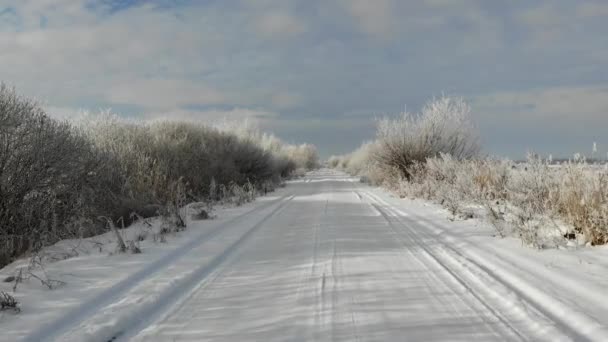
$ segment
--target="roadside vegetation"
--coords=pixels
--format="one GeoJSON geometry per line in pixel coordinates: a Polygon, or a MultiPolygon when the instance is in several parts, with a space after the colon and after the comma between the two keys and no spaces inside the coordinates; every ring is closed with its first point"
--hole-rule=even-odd
{"type": "MultiPolygon", "coordinates": [[[[25,254],[31,254],[60,240],[88,237],[126,226],[138,218],[161,215],[178,227],[186,224],[180,209],[192,202],[208,204],[231,201],[235,205],[250,201],[258,194],[271,191],[286,178],[317,166],[318,160],[316,149],[311,145],[289,145],[271,135],[241,125],[226,125],[219,127],[198,123],[169,121],[142,122],[122,119],[112,114],[88,115],[75,122],[59,121],[49,117],[37,103],[19,95],[13,89],[0,85],[0,267],[25,254]]],[[[120,249],[130,249],[124,240],[120,249]]],[[[199,217],[209,217],[204,213],[198,213],[199,217]]]]}
{"type": "Polygon", "coordinates": [[[331,157],[328,161],[330,167],[336,168],[361,177],[363,181],[386,187],[401,197],[419,198],[436,201],[448,209],[454,217],[468,218],[482,214],[491,222],[500,236],[514,235],[520,237],[526,245],[542,248],[569,243],[599,245],[608,243],[608,166],[588,161],[578,154],[571,160],[557,163],[533,154],[529,155],[527,162],[519,163],[505,159],[490,158],[480,153],[481,149],[477,132],[470,116],[470,107],[461,99],[443,97],[430,102],[417,114],[405,113],[395,118],[385,118],[378,121],[375,140],[364,144],[357,150],[347,155],[331,157]]]}

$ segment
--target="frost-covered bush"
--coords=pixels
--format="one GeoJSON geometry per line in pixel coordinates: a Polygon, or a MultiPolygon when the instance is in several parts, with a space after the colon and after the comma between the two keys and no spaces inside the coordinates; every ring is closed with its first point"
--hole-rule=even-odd
{"type": "Polygon", "coordinates": [[[420,114],[404,113],[396,119],[385,118],[378,121],[376,133],[376,143],[378,147],[375,156],[376,161],[387,168],[396,169],[406,178],[410,178],[409,169],[414,163],[425,162],[427,158],[435,157],[442,153],[448,154],[457,159],[468,159],[476,156],[479,151],[478,137],[470,116],[470,108],[462,99],[443,97],[430,102],[425,106],[420,114]]]}
{"type": "Polygon", "coordinates": [[[594,169],[582,159],[576,159],[559,166],[553,166],[546,160],[531,154],[527,162],[518,165],[508,160],[481,159],[477,160],[457,160],[443,153],[440,157],[430,158],[424,163],[416,163],[410,167],[410,178],[392,182],[390,188],[401,196],[408,196],[436,200],[450,210],[452,214],[466,215],[469,206],[479,206],[485,208],[489,219],[502,237],[511,231],[521,238],[524,243],[539,248],[552,244],[568,232],[568,225],[573,232],[579,233],[591,244],[608,244],[608,171],[604,169],[594,169]]]}
{"type": "Polygon", "coordinates": [[[396,183],[396,188],[402,197],[406,196],[437,200],[442,204],[448,208],[453,215],[459,213],[465,201],[472,198],[481,199],[482,187],[476,183],[476,179],[473,175],[479,166],[477,161],[458,161],[450,155],[441,153],[439,157],[428,158],[425,163],[415,163],[408,169],[410,176],[409,180],[403,177],[396,183]]]}
{"type": "Polygon", "coordinates": [[[480,149],[477,133],[471,119],[470,108],[463,100],[458,98],[443,97],[434,100],[425,105],[420,114],[406,113],[396,118],[383,118],[377,122],[376,131],[376,139],[372,142],[366,143],[354,152],[344,156],[331,158],[329,162],[330,166],[344,170],[354,175],[360,175],[372,180],[376,184],[383,184],[395,187],[403,178],[410,179],[415,171],[430,158],[437,157],[443,154],[448,155],[457,160],[470,159],[477,156],[480,149]]]}
{"type": "Polygon", "coordinates": [[[73,130],[68,123],[55,121],[47,116],[35,102],[19,96],[12,90],[0,84],[0,266],[22,253],[73,233],[75,216],[94,211],[93,204],[95,199],[103,195],[97,192],[100,183],[96,176],[96,171],[107,166],[104,154],[98,154],[86,138],[73,130]]]}
{"type": "Polygon", "coordinates": [[[46,115],[40,106],[2,85],[0,89],[0,267],[27,251],[33,251],[64,238],[85,237],[108,230],[107,217],[112,224],[129,224],[132,217],[162,214],[180,226],[185,223],[180,209],[191,201],[216,201],[229,198],[232,203],[241,204],[252,200],[256,193],[269,191],[299,168],[308,169],[316,167],[319,159],[313,145],[289,145],[272,136],[243,125],[228,125],[221,128],[197,123],[166,121],[144,122],[123,119],[111,114],[86,115],[71,123],[57,121],[46,115]]]}
{"type": "Polygon", "coordinates": [[[495,226],[498,234],[502,236],[513,233],[520,237],[524,243],[540,248],[578,232],[589,244],[608,244],[608,168],[596,168],[577,155],[573,160],[558,166],[535,155],[530,155],[527,162],[518,164],[511,161],[480,157],[478,139],[470,118],[470,108],[461,99],[441,98],[428,103],[419,115],[404,113],[401,117],[393,119],[387,118],[378,121],[376,140],[365,144],[350,154],[332,157],[328,162],[329,166],[340,169],[384,186],[402,197],[414,197],[437,201],[446,207],[455,216],[470,217],[471,210],[485,209],[490,222],[495,226]]]}
{"type": "Polygon", "coordinates": [[[608,169],[590,169],[589,165],[582,160],[578,159],[567,163],[562,166],[558,179],[560,180],[559,193],[555,196],[558,200],[554,211],[567,222],[571,224],[576,232],[583,233],[590,244],[608,244],[608,169]]]}
{"type": "Polygon", "coordinates": [[[391,186],[396,186],[402,178],[410,179],[414,170],[429,158],[437,157],[444,154],[458,160],[470,159],[478,155],[480,148],[477,133],[470,116],[470,107],[460,98],[441,97],[426,104],[420,113],[416,114],[406,112],[396,118],[383,118],[378,121],[376,127],[376,140],[364,144],[358,150],[343,156],[332,156],[328,162],[330,167],[339,168],[351,174],[363,176],[376,184],[383,184],[391,186]]]}
{"type": "Polygon", "coordinates": [[[268,189],[270,183],[276,183],[282,178],[292,174],[298,161],[285,151],[298,148],[283,144],[276,138],[234,125],[235,133],[231,133],[225,125],[222,129],[201,124],[186,122],[158,121],[149,123],[124,120],[110,115],[86,119],[80,126],[99,149],[108,152],[116,158],[120,166],[117,180],[123,200],[140,206],[152,203],[165,203],[171,200],[171,190],[179,179],[186,184],[187,194],[191,199],[203,199],[220,200],[224,195],[217,192],[222,185],[226,188],[249,185],[255,188],[268,189]]]}
{"type": "Polygon", "coordinates": [[[546,228],[550,221],[548,221],[553,215],[553,210],[558,200],[557,196],[559,189],[559,183],[556,178],[556,174],[551,171],[548,161],[534,155],[530,155],[522,170],[514,169],[514,174],[508,187],[507,201],[511,204],[510,212],[514,217],[513,224],[522,239],[525,243],[540,247],[542,243],[537,243],[542,236],[539,236],[539,231],[546,228]]]}
{"type": "Polygon", "coordinates": [[[319,161],[318,153],[315,146],[308,144],[303,144],[299,145],[291,145],[285,147],[284,152],[289,160],[293,161],[294,165],[296,169],[310,170],[318,167],[319,161]]]}
{"type": "Polygon", "coordinates": [[[328,167],[339,169],[353,175],[359,176],[367,182],[378,185],[383,184],[388,178],[394,176],[381,167],[378,163],[375,158],[377,152],[378,146],[375,142],[365,142],[358,149],[351,153],[343,156],[333,156],[328,159],[328,167]]]}
{"type": "Polygon", "coordinates": [[[351,174],[358,175],[369,175],[369,170],[372,165],[374,161],[373,158],[375,146],[372,142],[368,142],[363,144],[356,150],[349,155],[347,163],[345,170],[351,174]]]}
{"type": "Polygon", "coordinates": [[[333,155],[332,157],[331,155],[327,162],[328,167],[333,168],[337,168],[339,165],[341,161],[341,158],[338,156],[333,155]]]}
{"type": "Polygon", "coordinates": [[[318,153],[315,146],[310,144],[302,144],[298,145],[286,144],[272,134],[262,133],[253,125],[247,121],[242,122],[223,122],[216,126],[220,131],[232,134],[236,136],[241,140],[261,148],[272,155],[274,162],[275,168],[281,170],[282,177],[286,177],[298,170],[299,174],[319,167],[319,160],[318,153]]]}

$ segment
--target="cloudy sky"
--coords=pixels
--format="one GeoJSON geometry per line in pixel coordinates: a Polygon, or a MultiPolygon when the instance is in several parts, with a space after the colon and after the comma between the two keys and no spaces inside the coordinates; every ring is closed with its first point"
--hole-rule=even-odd
{"type": "Polygon", "coordinates": [[[289,142],[315,142],[324,156],[350,151],[374,135],[374,117],[419,109],[430,98],[443,94],[462,96],[471,104],[487,153],[520,158],[529,150],[566,156],[578,151],[589,155],[594,140],[604,154],[608,149],[608,1],[537,0],[521,1],[451,0],[183,0],[0,0],[0,78],[23,94],[40,100],[54,116],[68,117],[82,109],[94,112],[109,108],[122,115],[148,118],[165,117],[208,120],[250,118],[289,142]]]}

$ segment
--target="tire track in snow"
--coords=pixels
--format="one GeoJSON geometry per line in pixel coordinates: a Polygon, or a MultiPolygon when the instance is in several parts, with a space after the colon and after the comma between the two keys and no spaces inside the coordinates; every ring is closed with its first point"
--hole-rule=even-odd
{"type": "MultiPolygon", "coordinates": [[[[494,308],[483,298],[460,276],[439,259],[438,259],[418,237],[412,234],[408,234],[409,239],[416,242],[424,252],[428,259],[433,265],[438,266],[446,272],[449,276],[453,280],[468,293],[499,322],[510,330],[515,337],[521,341],[527,341],[527,339],[510,323],[503,317],[503,315],[494,308]]],[[[484,314],[477,309],[470,301],[465,298],[460,298],[469,308],[473,312],[477,312],[484,322],[487,327],[493,331],[500,337],[505,337],[502,333],[497,330],[493,322],[488,321],[484,314]]],[[[397,235],[401,235],[395,229],[393,220],[378,204],[372,204],[385,219],[397,235]]],[[[451,286],[443,279],[439,277],[434,277],[447,288],[451,289],[451,286]]],[[[433,269],[430,264],[420,259],[416,256],[428,269],[433,269]]]]}
{"type": "Polygon", "coordinates": [[[252,236],[256,232],[263,226],[263,224],[283,210],[295,196],[290,196],[262,219],[249,229],[237,240],[228,246],[223,252],[212,259],[208,264],[204,265],[199,268],[178,286],[168,289],[165,294],[159,296],[160,300],[155,303],[150,303],[147,308],[140,308],[140,315],[135,315],[134,325],[131,325],[123,331],[117,333],[120,337],[117,341],[127,340],[143,330],[150,324],[165,314],[169,314],[174,311],[174,303],[179,303],[177,307],[186,302],[189,297],[194,293],[197,288],[203,288],[211,283],[220,276],[226,266],[229,266],[230,260],[238,251],[252,236]],[[213,278],[208,281],[207,277],[213,273],[213,278]]]}
{"type": "MultiPolygon", "coordinates": [[[[495,336],[504,338],[504,334],[496,329],[494,322],[488,321],[487,317],[479,311],[479,305],[475,306],[478,302],[473,303],[472,300],[480,301],[476,297],[471,298],[468,296],[464,297],[460,295],[453,290],[453,284],[464,288],[467,292],[471,292],[469,288],[465,287],[450,273],[449,275],[450,279],[446,279],[447,277],[441,277],[434,272],[430,272],[429,279],[422,279],[428,288],[436,288],[436,284],[442,284],[444,288],[449,290],[454,296],[458,297],[459,301],[467,307],[471,313],[475,313],[480,316],[485,325],[497,335],[495,336]]],[[[436,267],[445,268],[445,266],[439,263],[434,259],[425,251],[425,259],[421,258],[420,254],[412,252],[409,248],[405,248],[406,244],[401,235],[394,226],[391,218],[380,208],[375,204],[370,204],[386,221],[390,231],[397,241],[408,251],[407,258],[413,258],[422,267],[429,270],[436,269],[436,267]]],[[[442,300],[441,296],[433,298],[440,304],[445,307],[449,307],[454,311],[459,313],[462,318],[466,317],[453,301],[442,300]]],[[[526,340],[515,330],[515,336],[520,340],[526,340]]],[[[418,245],[420,242],[408,235],[410,241],[415,241],[418,245]]],[[[497,322],[501,322],[500,317],[493,313],[497,322]]],[[[405,254],[403,257],[406,258],[405,254]]]]}
{"type": "MultiPolygon", "coordinates": [[[[388,210],[394,215],[393,219],[402,225],[406,229],[402,230],[404,232],[420,246],[431,261],[445,270],[449,275],[453,279],[469,293],[473,296],[474,299],[484,307],[505,326],[509,328],[520,340],[528,340],[518,329],[514,327],[502,313],[497,309],[490,305],[486,299],[477,293],[483,287],[487,287],[485,283],[475,278],[479,275],[472,275],[473,279],[480,285],[474,288],[470,283],[470,281],[457,272],[463,269],[455,270],[449,267],[447,263],[431,250],[431,247],[418,236],[419,232],[410,228],[409,225],[404,223],[401,218],[397,209],[393,207],[389,204],[371,193],[366,194],[375,201],[374,205],[390,223],[390,219],[377,203],[382,204],[386,210],[388,210]]],[[[548,320],[549,319],[537,311],[534,315],[541,316],[548,320]]],[[[528,317],[528,321],[534,322],[533,318],[528,317]]],[[[499,303],[502,298],[495,298],[499,303]]]]}
{"type": "Polygon", "coordinates": [[[331,282],[332,284],[330,300],[331,322],[331,331],[332,341],[337,341],[337,330],[336,323],[341,321],[340,315],[341,311],[339,309],[339,286],[340,280],[337,274],[338,270],[337,263],[336,242],[335,229],[332,235],[332,241],[331,264],[330,268],[331,282]]]}
{"type": "MultiPolygon", "coordinates": [[[[322,221],[326,215],[327,201],[326,199],[324,212],[315,224],[312,225],[312,249],[310,259],[310,268],[300,273],[306,273],[300,276],[299,284],[296,291],[294,304],[294,310],[296,310],[306,292],[306,287],[311,285],[315,292],[315,298],[319,298],[317,295],[323,287],[324,278],[317,275],[318,264],[320,243],[320,232],[323,227],[322,221]],[[319,281],[323,283],[318,286],[319,281]]],[[[294,333],[294,340],[312,340],[317,339],[316,332],[310,332],[305,328],[297,328],[294,333]]],[[[313,311],[315,309],[317,314],[312,317],[313,325],[316,326],[320,319],[317,308],[318,302],[315,300],[313,311]]]]}
{"type": "MultiPolygon", "coordinates": [[[[475,307],[475,304],[479,304],[495,317],[497,322],[501,323],[508,328],[512,335],[522,342],[528,340],[500,314],[495,310],[484,300],[480,297],[450,269],[438,259],[428,250],[428,246],[416,236],[412,232],[406,231],[408,240],[415,242],[422,250],[427,258],[422,259],[419,253],[414,253],[410,251],[409,255],[412,257],[425,268],[431,270],[436,268],[437,266],[447,272],[447,276],[452,283],[448,283],[447,277],[441,277],[434,272],[430,272],[430,276],[436,281],[442,284],[445,288],[450,290],[462,303],[468,307],[470,311],[478,314],[481,318],[487,327],[500,337],[505,337],[502,332],[498,331],[494,323],[487,320],[486,316],[479,312],[479,307],[475,307]],[[455,283],[466,290],[473,297],[462,297],[458,293],[454,292],[452,287],[455,283]]],[[[367,197],[373,201],[369,205],[373,207],[386,221],[390,230],[401,245],[406,246],[400,232],[395,226],[393,220],[397,220],[397,217],[390,217],[387,213],[380,205],[380,200],[366,192],[367,197]]],[[[444,306],[450,306],[458,311],[454,303],[439,300],[444,306]]],[[[430,288],[433,284],[427,283],[430,288]]],[[[392,211],[391,214],[396,215],[392,211]]]]}
{"type": "MultiPolygon", "coordinates": [[[[324,313],[324,303],[326,279],[325,269],[320,276],[318,275],[319,261],[319,255],[321,247],[321,228],[326,226],[320,226],[315,231],[315,239],[313,255],[313,262],[311,266],[311,282],[315,284],[314,288],[315,293],[314,312],[314,323],[313,340],[319,340],[321,335],[319,328],[321,325],[321,320],[324,313]]],[[[327,209],[329,200],[326,199],[323,216],[323,221],[327,216],[327,209]]]]}
{"type": "MultiPolygon", "coordinates": [[[[95,316],[102,308],[107,307],[120,300],[122,296],[143,282],[166,269],[178,261],[188,253],[197,247],[229,228],[230,225],[242,220],[252,213],[257,211],[261,211],[280,203],[278,208],[282,208],[284,204],[294,197],[288,194],[260,206],[255,206],[251,209],[243,213],[220,224],[211,230],[194,237],[191,241],[162,257],[121,281],[88,300],[80,304],[69,312],[25,337],[24,341],[33,341],[52,340],[74,328],[76,328],[88,319],[95,316]]],[[[120,333],[118,330],[110,333],[105,333],[108,336],[99,340],[109,340],[120,333]]]]}
{"type": "MultiPolygon", "coordinates": [[[[429,233],[429,225],[422,224],[423,218],[413,213],[405,214],[395,207],[373,194],[366,192],[368,196],[394,213],[396,218],[406,229],[414,234],[418,232],[424,233],[427,238],[440,245],[443,250],[441,254],[431,252],[434,258],[456,265],[458,269],[456,273],[468,273],[468,280],[476,282],[477,288],[492,281],[494,286],[485,286],[485,292],[491,292],[488,295],[507,300],[510,293],[511,303],[502,309],[511,312],[516,315],[523,316],[537,315],[553,323],[558,330],[564,335],[575,341],[605,341],[608,337],[607,328],[592,318],[582,313],[571,310],[557,299],[548,296],[540,290],[505,270],[488,263],[482,256],[470,251],[462,252],[453,247],[445,241],[429,233]],[[406,218],[407,214],[411,216],[416,220],[406,218]],[[524,306],[528,307],[532,311],[526,311],[524,306]],[[420,229],[411,228],[412,225],[420,229]]],[[[528,322],[534,322],[534,317],[530,317],[528,322]]],[[[452,237],[452,243],[456,242],[456,238],[452,237]]],[[[443,229],[435,227],[443,232],[443,229]]]]}
{"type": "MultiPolygon", "coordinates": [[[[409,215],[415,218],[418,224],[421,224],[432,230],[429,234],[435,234],[434,239],[443,239],[443,244],[449,244],[451,248],[459,250],[471,250],[475,249],[484,254],[492,256],[492,266],[499,266],[515,274],[519,274],[522,280],[526,278],[536,279],[538,276],[538,269],[545,267],[545,265],[509,252],[510,251],[499,248],[489,249],[482,245],[474,245],[459,238],[443,226],[426,218],[411,212],[409,215]]],[[[608,312],[608,295],[605,295],[604,289],[589,283],[581,283],[575,278],[552,272],[548,272],[543,274],[554,286],[558,284],[563,293],[577,293],[577,298],[584,298],[586,302],[569,301],[568,303],[564,302],[563,304],[570,307],[576,306],[580,311],[585,311],[585,305],[602,306],[604,312],[608,312]],[[587,291],[580,291],[583,287],[587,291]]],[[[597,321],[604,317],[602,313],[592,316],[588,313],[584,314],[597,321]]],[[[559,297],[561,301],[568,300],[556,292],[552,297],[559,297]]]]}

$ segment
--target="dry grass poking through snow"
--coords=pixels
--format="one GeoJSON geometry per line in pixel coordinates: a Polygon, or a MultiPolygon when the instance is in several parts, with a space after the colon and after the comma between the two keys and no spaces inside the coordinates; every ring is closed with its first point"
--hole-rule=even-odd
{"type": "Polygon", "coordinates": [[[526,244],[540,248],[565,242],[567,238],[576,238],[581,242],[597,245],[608,243],[608,167],[588,164],[583,158],[578,157],[560,165],[553,165],[547,160],[531,155],[526,163],[517,164],[512,161],[480,157],[476,132],[469,116],[470,108],[461,99],[441,98],[430,102],[419,115],[406,114],[394,119],[382,119],[377,126],[376,140],[362,145],[359,149],[348,155],[331,157],[328,162],[331,167],[342,169],[373,184],[383,185],[403,197],[414,197],[434,200],[442,204],[455,216],[470,217],[479,209],[483,208],[489,220],[501,236],[516,234],[526,244]]]}
{"type": "Polygon", "coordinates": [[[420,197],[439,201],[455,215],[469,215],[472,203],[484,208],[488,216],[500,235],[506,235],[512,230],[527,244],[540,248],[554,244],[565,237],[578,233],[586,242],[596,245],[608,243],[608,171],[604,168],[597,168],[581,160],[574,160],[561,165],[550,165],[547,161],[531,155],[527,163],[517,164],[507,160],[471,160],[459,161],[446,154],[439,157],[431,158],[413,168],[411,180],[403,179],[390,186],[402,196],[420,197]]]}
{"type": "Polygon", "coordinates": [[[3,291],[0,291],[0,312],[4,311],[8,311],[19,312],[20,310],[18,301],[11,295],[3,291]]]}

